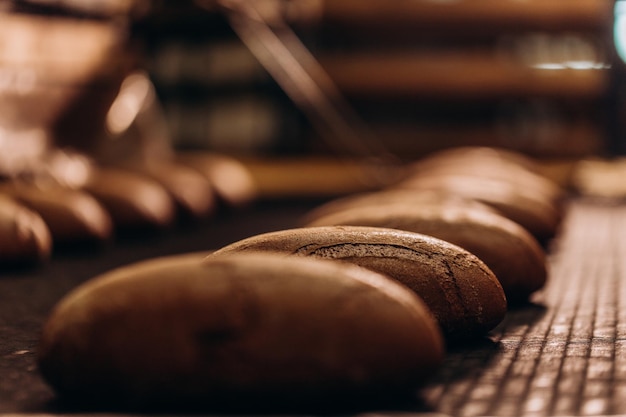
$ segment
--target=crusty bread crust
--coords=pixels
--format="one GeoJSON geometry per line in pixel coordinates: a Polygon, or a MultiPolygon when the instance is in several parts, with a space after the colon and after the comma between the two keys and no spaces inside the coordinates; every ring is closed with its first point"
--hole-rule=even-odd
{"type": "Polygon", "coordinates": [[[360,399],[377,391],[412,390],[433,372],[443,360],[443,338],[430,312],[415,294],[384,276],[350,264],[266,253],[258,254],[247,253],[206,259],[196,256],[152,260],[117,269],[87,282],[69,294],[56,306],[44,328],[38,358],[41,374],[61,396],[72,400],[151,407],[172,406],[179,411],[192,404],[203,409],[217,405],[236,408],[239,404],[256,407],[332,403],[350,396],[360,399]]]}
{"type": "Polygon", "coordinates": [[[504,289],[509,304],[528,300],[531,294],[544,286],[547,280],[546,255],[540,245],[532,235],[518,224],[494,212],[460,204],[424,205],[408,204],[404,202],[354,207],[318,218],[306,225],[310,227],[340,225],[350,225],[391,228],[424,234],[444,240],[464,248],[478,257],[493,271],[504,289]]]}
{"type": "Polygon", "coordinates": [[[334,259],[353,263],[386,275],[405,285],[422,297],[437,319],[445,335],[451,340],[482,335],[500,323],[507,310],[506,298],[499,282],[491,270],[477,257],[464,249],[445,241],[421,234],[385,228],[350,226],[328,226],[285,230],[254,236],[224,247],[209,256],[249,251],[276,251],[301,256],[310,256],[334,259]]]}

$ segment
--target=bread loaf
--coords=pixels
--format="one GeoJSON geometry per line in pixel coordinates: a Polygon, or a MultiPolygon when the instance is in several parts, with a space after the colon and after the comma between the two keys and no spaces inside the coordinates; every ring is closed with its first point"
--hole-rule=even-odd
{"type": "Polygon", "coordinates": [[[483,149],[468,149],[463,152],[464,147],[454,151],[440,152],[420,160],[410,166],[408,176],[408,182],[412,178],[424,176],[441,175],[459,175],[468,177],[503,180],[526,190],[530,190],[550,203],[559,206],[565,195],[564,190],[555,182],[538,172],[538,166],[531,165],[530,158],[508,156],[505,152],[487,148],[483,149]],[[518,158],[524,158],[518,162],[518,158]]]}
{"type": "Polygon", "coordinates": [[[102,205],[93,197],[86,192],[65,187],[51,183],[40,184],[17,181],[4,183],[0,190],[39,214],[47,225],[55,242],[63,243],[79,241],[105,241],[112,237],[113,230],[111,217],[102,205]]]}
{"type": "Polygon", "coordinates": [[[214,189],[208,179],[192,168],[183,165],[176,162],[166,161],[161,161],[157,164],[137,164],[132,166],[132,170],[153,180],[160,184],[169,194],[174,201],[180,213],[191,218],[201,218],[206,217],[215,212],[217,205],[214,189]]]}
{"type": "Polygon", "coordinates": [[[52,239],[49,229],[40,215],[5,195],[0,195],[0,264],[9,264],[27,262],[38,262],[49,258],[52,248],[52,239]]]}
{"type": "Polygon", "coordinates": [[[88,192],[100,201],[106,208],[111,216],[116,227],[161,228],[171,225],[175,221],[176,210],[174,202],[163,187],[155,181],[125,170],[114,168],[99,167],[84,188],[88,192]]]}
{"type": "Polygon", "coordinates": [[[497,325],[505,316],[507,305],[503,289],[491,270],[476,256],[461,248],[448,242],[421,234],[384,228],[349,226],[332,226],[290,229],[253,236],[220,249],[208,257],[251,251],[268,251],[288,253],[295,255],[334,259],[353,263],[389,276],[411,289],[423,299],[436,317],[448,340],[471,338],[482,335],[497,325]]]}
{"type": "Polygon", "coordinates": [[[539,242],[544,243],[556,235],[561,219],[558,207],[541,195],[536,193],[534,189],[527,189],[501,178],[484,178],[452,174],[440,174],[434,173],[412,177],[403,182],[395,185],[399,188],[414,190],[441,190],[469,199],[474,199],[492,207],[504,216],[518,223],[532,234],[539,242]]]}
{"type": "Polygon", "coordinates": [[[434,168],[444,165],[456,165],[475,161],[492,166],[497,165],[511,167],[518,167],[533,173],[537,173],[541,170],[539,164],[532,158],[523,153],[509,149],[485,146],[458,146],[440,150],[432,153],[418,160],[417,165],[425,167],[434,168]]]}
{"type": "Polygon", "coordinates": [[[563,214],[564,191],[556,182],[541,174],[540,165],[533,159],[519,152],[498,148],[475,146],[467,146],[448,149],[436,152],[415,162],[410,166],[407,176],[395,186],[400,188],[445,190],[469,198],[473,198],[491,205],[507,217],[519,223],[528,230],[542,243],[554,236],[563,214]]]}
{"type": "Polygon", "coordinates": [[[211,184],[217,196],[218,200],[232,207],[240,207],[245,206],[252,202],[257,196],[257,187],[250,171],[246,168],[244,164],[232,157],[223,154],[195,151],[179,152],[176,155],[176,160],[183,165],[188,166],[196,170],[206,177],[211,184]]]}
{"type": "Polygon", "coordinates": [[[440,204],[423,205],[402,203],[397,202],[349,208],[320,217],[307,224],[308,227],[342,225],[382,227],[397,229],[420,233],[441,239],[462,247],[480,258],[494,273],[502,285],[509,304],[528,300],[530,294],[543,287],[547,279],[546,260],[545,253],[534,237],[518,224],[494,212],[464,205],[440,204]]]}
{"type": "Polygon", "coordinates": [[[307,212],[300,223],[306,225],[321,217],[327,216],[336,212],[340,212],[351,208],[397,204],[405,204],[417,207],[429,206],[452,206],[456,207],[461,206],[470,208],[474,210],[481,210],[493,212],[497,212],[493,207],[470,198],[466,198],[453,193],[434,189],[415,190],[407,188],[403,189],[400,188],[396,189],[387,189],[373,192],[359,193],[333,199],[307,212]]]}
{"type": "Polygon", "coordinates": [[[38,353],[38,366],[46,381],[66,400],[143,409],[202,410],[225,407],[229,410],[247,406],[257,412],[263,408],[304,407],[335,404],[347,400],[367,401],[368,397],[410,392],[436,369],[443,359],[443,341],[435,321],[421,300],[410,291],[382,275],[349,264],[266,253],[260,254],[247,253],[209,258],[205,261],[195,255],[146,261],[113,270],[82,285],[58,303],[45,324],[38,353]]]}

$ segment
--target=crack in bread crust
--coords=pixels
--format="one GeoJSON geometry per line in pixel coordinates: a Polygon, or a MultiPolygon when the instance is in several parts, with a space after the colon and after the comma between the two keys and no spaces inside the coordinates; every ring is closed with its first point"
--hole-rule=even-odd
{"type": "Polygon", "coordinates": [[[442,247],[440,252],[429,246],[422,250],[397,244],[373,243],[340,243],[323,245],[318,242],[299,247],[291,253],[297,256],[309,256],[349,261],[385,274],[407,286],[416,292],[425,300],[447,332],[451,334],[464,333],[475,326],[482,327],[492,321],[490,317],[485,317],[484,302],[479,293],[477,285],[499,285],[487,267],[470,253],[465,251],[452,253],[450,249],[442,247]],[[368,260],[398,260],[395,268],[388,264],[382,265],[370,264],[368,260]],[[465,274],[471,271],[475,274],[473,279],[469,279],[465,274]]]}
{"type": "Polygon", "coordinates": [[[425,256],[431,259],[433,254],[427,251],[421,251],[404,246],[392,244],[360,243],[343,243],[321,246],[315,243],[298,248],[293,253],[297,255],[310,255],[333,258],[358,257],[370,257],[393,258],[420,260],[425,256]]]}

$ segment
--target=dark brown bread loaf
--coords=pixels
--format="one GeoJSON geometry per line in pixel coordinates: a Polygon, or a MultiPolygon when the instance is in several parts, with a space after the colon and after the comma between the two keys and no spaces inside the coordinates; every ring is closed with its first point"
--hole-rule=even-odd
{"type": "Polygon", "coordinates": [[[162,406],[178,410],[192,406],[202,410],[224,406],[228,409],[248,406],[257,411],[265,406],[281,408],[287,404],[297,407],[330,404],[350,398],[365,400],[371,395],[412,390],[433,372],[443,360],[443,338],[430,312],[415,294],[384,276],[349,264],[266,253],[203,258],[195,255],[152,260],[113,270],[82,285],[60,301],[45,324],[38,354],[39,369],[47,382],[65,399],[152,409],[162,406]]]}
{"type": "Polygon", "coordinates": [[[443,165],[457,165],[461,163],[476,161],[491,166],[497,165],[501,166],[521,168],[530,172],[537,173],[541,170],[537,161],[530,157],[520,152],[509,149],[484,146],[458,146],[434,152],[418,160],[417,165],[431,168],[443,165]]]}
{"type": "Polygon", "coordinates": [[[0,264],[28,262],[38,262],[49,258],[52,248],[52,240],[50,231],[41,216],[7,196],[0,194],[0,264]]]}
{"type": "Polygon", "coordinates": [[[174,201],[164,188],[155,181],[137,174],[120,169],[99,167],[84,188],[84,189],[100,201],[106,208],[111,216],[116,227],[139,227],[160,228],[169,226],[175,221],[176,209],[174,201]]]}
{"type": "Polygon", "coordinates": [[[466,176],[457,174],[441,174],[433,173],[412,177],[403,182],[395,185],[399,188],[418,190],[442,190],[466,198],[473,199],[490,206],[506,217],[526,228],[539,242],[544,243],[556,235],[560,223],[561,215],[559,209],[542,195],[531,189],[525,188],[504,179],[466,176]]]}
{"type": "Polygon", "coordinates": [[[349,226],[333,226],[284,230],[255,236],[236,242],[217,251],[212,256],[250,251],[277,251],[295,255],[334,259],[350,262],[373,270],[386,275],[405,285],[422,297],[437,319],[444,333],[450,340],[479,336],[496,326],[505,316],[507,305],[503,289],[491,270],[476,256],[461,248],[448,242],[421,234],[384,228],[349,226]]]}
{"type": "Polygon", "coordinates": [[[321,217],[324,217],[333,213],[356,207],[387,205],[390,204],[408,204],[416,207],[427,206],[452,206],[456,207],[461,206],[483,211],[497,212],[493,207],[470,198],[465,198],[454,193],[432,189],[427,189],[423,190],[417,189],[413,190],[408,189],[388,189],[379,191],[353,194],[338,198],[333,199],[313,209],[304,215],[301,224],[305,225],[310,223],[321,217]]]}
{"type": "Polygon", "coordinates": [[[534,237],[518,224],[496,213],[469,206],[447,204],[418,205],[403,203],[380,203],[382,204],[348,208],[320,217],[307,224],[307,227],[339,225],[348,225],[382,227],[404,230],[424,234],[448,241],[465,249],[477,256],[491,269],[499,280],[505,292],[509,304],[528,300],[530,294],[543,287],[547,279],[546,260],[545,253],[534,237]]]}
{"type": "Polygon", "coordinates": [[[243,163],[234,158],[224,154],[214,153],[203,151],[190,151],[176,153],[176,160],[182,164],[190,167],[196,170],[206,177],[211,184],[216,194],[219,201],[224,203],[228,206],[237,207],[241,207],[247,205],[257,198],[258,191],[255,181],[251,173],[243,163]]]}
{"type": "Polygon", "coordinates": [[[7,194],[25,206],[38,213],[43,219],[50,230],[54,241],[62,243],[87,240],[96,241],[104,241],[112,237],[113,230],[111,217],[104,207],[92,196],[85,192],[50,183],[37,184],[28,182],[10,181],[0,186],[0,191],[7,194]]]}
{"type": "Polygon", "coordinates": [[[208,179],[195,170],[191,168],[176,162],[166,161],[159,161],[158,163],[148,164],[137,164],[130,167],[134,172],[151,179],[160,184],[168,193],[174,201],[178,210],[181,214],[195,218],[201,218],[206,217],[212,214],[216,211],[217,205],[216,197],[212,185],[208,179]]]}
{"type": "Polygon", "coordinates": [[[479,151],[462,153],[459,149],[458,153],[439,153],[418,161],[408,169],[408,181],[416,177],[437,175],[458,175],[479,178],[504,180],[516,186],[530,190],[550,203],[558,206],[565,196],[564,190],[555,182],[534,170],[528,168],[527,164],[517,163],[512,160],[500,157],[499,152],[493,154],[486,148],[483,153],[479,151]]]}

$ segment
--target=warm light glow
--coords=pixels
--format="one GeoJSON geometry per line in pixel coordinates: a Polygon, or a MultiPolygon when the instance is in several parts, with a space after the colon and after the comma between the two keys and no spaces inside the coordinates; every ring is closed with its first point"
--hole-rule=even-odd
{"type": "Polygon", "coordinates": [[[604,63],[600,62],[588,61],[580,60],[582,61],[567,61],[566,64],[567,68],[579,70],[604,69],[608,69],[611,65],[604,63]]]}
{"type": "Polygon", "coordinates": [[[72,188],[78,188],[85,185],[92,173],[92,166],[89,160],[85,157],[79,154],[73,153],[69,153],[58,151],[54,155],[49,161],[49,168],[50,172],[58,182],[65,186],[72,188]]]}
{"type": "Polygon", "coordinates": [[[0,153],[0,169],[5,172],[16,172],[21,169],[26,165],[37,159],[42,157],[48,148],[49,142],[48,136],[45,130],[40,128],[25,129],[16,131],[4,129],[0,125],[0,149],[2,149],[2,153],[0,153]]]}
{"type": "Polygon", "coordinates": [[[37,76],[35,72],[32,68],[16,68],[0,67],[0,93],[5,92],[9,93],[26,94],[33,90],[37,82],[37,76]]]}
{"type": "Polygon", "coordinates": [[[154,99],[152,96],[152,89],[151,84],[147,76],[141,73],[137,73],[129,76],[125,79],[121,87],[118,95],[111,106],[107,115],[106,126],[109,132],[116,136],[121,134],[129,128],[141,110],[149,104],[149,100],[154,99]]]}
{"type": "Polygon", "coordinates": [[[546,70],[564,70],[568,69],[579,70],[591,70],[606,69],[610,68],[610,65],[604,63],[591,61],[568,61],[560,63],[549,62],[533,64],[531,68],[546,70]]]}

